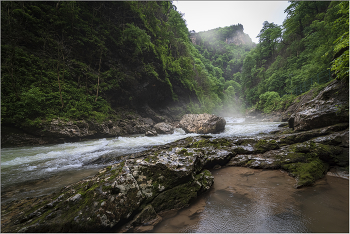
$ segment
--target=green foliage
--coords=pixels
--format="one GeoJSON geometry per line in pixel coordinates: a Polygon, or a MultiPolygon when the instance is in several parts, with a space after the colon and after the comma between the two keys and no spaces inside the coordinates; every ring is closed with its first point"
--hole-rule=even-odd
{"type": "MultiPolygon", "coordinates": [[[[193,48],[189,38],[189,33],[182,16],[171,2],[2,2],[1,14],[2,24],[2,36],[1,55],[3,59],[1,68],[2,116],[3,123],[14,123],[20,125],[38,119],[50,119],[59,117],[67,119],[94,119],[100,121],[115,117],[112,107],[141,105],[148,101],[152,102],[159,93],[166,101],[177,100],[178,96],[174,91],[174,85],[180,90],[185,89],[187,93],[194,92],[204,102],[201,111],[211,111],[211,97],[205,98],[209,78],[205,75],[199,80],[195,78],[193,48]],[[150,93],[150,100],[145,100],[143,92],[150,93]],[[140,92],[145,87],[150,90],[140,92]]],[[[213,101],[214,107],[218,101],[213,101]]]]}
{"type": "Polygon", "coordinates": [[[241,111],[244,107],[258,104],[258,108],[265,112],[286,108],[295,94],[295,89],[306,82],[310,81],[304,92],[313,85],[321,72],[331,68],[337,78],[343,79],[348,76],[349,68],[348,35],[348,17],[349,7],[347,2],[292,2],[286,10],[287,18],[282,26],[265,21],[259,35],[259,44],[255,46],[247,34],[243,34],[243,25],[239,24],[197,33],[189,33],[183,16],[171,2],[134,2],[26,2],[4,1],[1,5],[1,55],[2,59],[1,74],[1,103],[2,123],[21,124],[31,124],[42,119],[62,118],[75,120],[88,118],[100,121],[115,117],[114,107],[127,106],[141,106],[149,101],[159,106],[180,100],[179,94],[188,96],[187,112],[196,113],[222,113],[226,110],[241,111]]]}
{"type": "Polygon", "coordinates": [[[243,61],[241,77],[242,92],[246,101],[250,107],[259,102],[259,108],[268,112],[279,107],[284,109],[292,96],[284,98],[285,94],[290,94],[297,95],[309,90],[316,82],[320,84],[328,82],[331,77],[330,69],[334,71],[336,78],[348,78],[349,66],[348,47],[349,39],[349,6],[348,2],[324,2],[292,1],[285,11],[287,16],[282,26],[277,25],[265,21],[259,35],[259,45],[248,53],[243,61]],[[279,94],[282,102],[276,107],[265,108],[266,95],[264,93],[275,92],[279,94]]]}
{"type": "Polygon", "coordinates": [[[202,84],[203,90],[201,94],[207,96],[200,98],[202,106],[206,106],[202,110],[221,114],[233,114],[241,112],[243,107],[242,95],[241,76],[240,71],[242,67],[244,57],[253,45],[249,36],[243,33],[243,26],[239,24],[227,27],[214,29],[204,32],[192,33],[191,37],[195,42],[195,46],[196,50],[191,51],[195,59],[195,66],[197,75],[196,80],[202,84]],[[203,80],[208,80],[204,84],[203,80]],[[231,109],[230,113],[226,111],[231,109]]]}
{"type": "Polygon", "coordinates": [[[335,54],[335,58],[332,62],[332,71],[334,71],[338,79],[349,79],[349,31],[345,29],[349,27],[349,6],[348,2],[342,2],[335,6],[338,10],[337,14],[340,15],[338,19],[334,21],[333,28],[334,31],[346,31],[334,41],[335,46],[334,49],[335,54]]]}
{"type": "Polygon", "coordinates": [[[281,99],[278,93],[273,91],[271,92],[265,92],[265,93],[260,95],[259,98],[260,100],[257,107],[259,110],[263,110],[264,113],[269,113],[277,109],[279,102],[280,104],[281,99]]]}

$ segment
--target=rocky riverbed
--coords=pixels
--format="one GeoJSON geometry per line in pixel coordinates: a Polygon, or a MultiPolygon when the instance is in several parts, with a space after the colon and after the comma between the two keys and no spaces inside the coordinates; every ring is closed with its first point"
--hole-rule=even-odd
{"type": "MultiPolygon", "coordinates": [[[[226,166],[235,166],[268,169],[280,169],[287,172],[290,176],[295,178],[294,188],[310,186],[325,175],[331,169],[341,171],[348,175],[349,153],[349,125],[346,99],[337,98],[336,95],[343,95],[340,84],[334,82],[318,94],[316,99],[305,104],[303,109],[296,110],[293,121],[289,123],[290,128],[285,125],[272,134],[249,137],[216,137],[212,135],[205,135],[185,138],[162,146],[156,146],[151,149],[137,153],[125,155],[120,161],[102,169],[94,176],[66,186],[56,193],[39,197],[13,201],[2,205],[2,219],[1,226],[3,232],[105,232],[117,230],[123,232],[146,232],[152,230],[155,225],[160,222],[162,213],[174,209],[178,209],[188,205],[200,195],[208,190],[213,183],[213,176],[208,169],[226,166]],[[322,107],[321,102],[326,100],[329,105],[342,105],[342,108],[329,108],[326,112],[316,111],[322,107]],[[319,115],[317,125],[313,125],[309,128],[305,127],[314,121],[303,122],[301,116],[313,120],[312,115],[319,115]],[[329,98],[330,92],[336,96],[329,98]],[[295,127],[303,125],[303,130],[295,127]],[[333,121],[325,121],[331,117],[333,121]],[[334,120],[335,116],[342,116],[334,120]]],[[[104,157],[104,162],[115,161],[115,156],[104,157]]]]}
{"type": "Polygon", "coordinates": [[[348,164],[348,122],[308,131],[300,132],[292,132],[286,126],[272,135],[258,137],[244,138],[235,137],[229,138],[217,138],[206,135],[195,137],[190,137],[142,152],[125,156],[125,160],[105,168],[92,178],[83,180],[63,188],[60,192],[47,196],[12,202],[2,206],[2,232],[9,232],[96,232],[107,231],[119,227],[123,231],[134,231],[151,230],[161,219],[159,213],[172,209],[176,209],[186,206],[200,194],[208,190],[213,182],[213,177],[207,169],[223,166],[241,166],[254,168],[283,169],[296,179],[295,187],[309,186],[326,174],[330,167],[346,168],[348,164]]]}

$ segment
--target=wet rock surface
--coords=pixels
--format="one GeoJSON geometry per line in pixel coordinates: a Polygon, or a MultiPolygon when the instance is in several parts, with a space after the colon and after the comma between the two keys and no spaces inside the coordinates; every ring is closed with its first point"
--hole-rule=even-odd
{"type": "MultiPolygon", "coordinates": [[[[111,162],[111,165],[101,170],[94,176],[62,188],[59,192],[45,196],[14,201],[2,205],[1,224],[2,232],[149,232],[161,219],[160,213],[186,206],[200,194],[210,189],[214,181],[211,173],[208,169],[233,166],[268,169],[281,169],[296,179],[295,188],[313,185],[315,181],[330,173],[348,177],[349,153],[349,143],[348,100],[343,96],[332,98],[342,88],[335,82],[328,86],[314,99],[306,103],[295,115],[293,121],[294,130],[284,126],[272,134],[252,137],[238,137],[220,138],[209,136],[190,137],[144,151],[124,156],[116,163],[116,157],[112,155],[104,155],[100,162],[111,162]]],[[[91,128],[87,122],[71,123],[60,126],[60,121],[52,121],[49,126],[50,132],[40,136],[44,138],[49,135],[75,137],[91,134],[116,134],[119,128],[126,132],[145,132],[153,130],[154,124],[148,119],[139,119],[136,123],[131,117],[115,125],[111,122],[101,124],[91,128]]],[[[226,125],[225,120],[209,115],[205,119],[215,118],[215,121],[206,121],[198,115],[185,115],[179,125],[187,132],[205,133],[222,131],[226,125]]]]}
{"type": "Polygon", "coordinates": [[[162,123],[158,123],[155,125],[154,126],[155,131],[159,134],[173,134],[174,132],[174,127],[173,127],[170,125],[164,122],[160,122],[162,123]]]}
{"type": "Polygon", "coordinates": [[[304,131],[327,126],[339,123],[348,122],[349,120],[349,92],[348,85],[343,84],[341,81],[336,80],[332,82],[322,90],[320,92],[316,97],[309,101],[301,105],[290,118],[290,127],[298,131],[304,131]]]}
{"type": "Polygon", "coordinates": [[[180,121],[179,126],[187,133],[197,133],[201,134],[214,133],[218,133],[224,130],[225,128],[226,122],[224,118],[209,114],[187,114],[183,116],[183,117],[180,121]]]}
{"type": "Polygon", "coordinates": [[[110,231],[133,232],[149,232],[161,219],[160,213],[168,210],[177,209],[186,206],[200,194],[208,190],[213,183],[213,177],[208,169],[230,166],[240,166],[253,168],[274,169],[279,169],[283,170],[296,179],[295,188],[312,185],[316,180],[323,177],[327,172],[329,168],[347,168],[349,163],[348,124],[339,124],[323,128],[302,132],[283,133],[289,130],[283,126],[280,131],[272,135],[241,138],[237,137],[221,138],[206,136],[190,137],[142,152],[124,156],[124,159],[105,168],[92,178],[83,180],[63,188],[58,193],[38,198],[33,198],[2,204],[2,232],[105,232],[110,231]]]}

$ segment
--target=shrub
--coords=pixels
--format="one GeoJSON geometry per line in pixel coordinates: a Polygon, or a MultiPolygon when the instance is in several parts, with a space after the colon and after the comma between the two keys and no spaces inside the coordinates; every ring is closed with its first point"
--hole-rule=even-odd
{"type": "Polygon", "coordinates": [[[262,110],[263,110],[264,113],[269,113],[278,108],[278,105],[281,101],[281,99],[278,93],[273,91],[271,92],[265,92],[265,93],[260,95],[258,104],[257,109],[262,110]]]}

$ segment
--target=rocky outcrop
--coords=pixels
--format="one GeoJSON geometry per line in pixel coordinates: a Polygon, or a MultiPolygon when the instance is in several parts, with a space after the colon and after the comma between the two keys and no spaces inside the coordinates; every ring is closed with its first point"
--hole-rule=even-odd
{"type": "Polygon", "coordinates": [[[174,132],[174,127],[173,127],[170,125],[164,122],[160,122],[162,123],[158,123],[155,125],[154,126],[155,131],[159,134],[173,134],[174,132]]]}
{"type": "Polygon", "coordinates": [[[252,45],[252,41],[250,37],[242,31],[237,31],[235,34],[230,37],[226,38],[226,43],[229,44],[234,43],[232,44],[239,45],[252,45]]]}
{"type": "Polygon", "coordinates": [[[316,97],[309,101],[303,104],[297,109],[295,113],[290,116],[289,123],[290,127],[298,131],[303,131],[318,128],[335,124],[340,123],[349,122],[349,92],[348,85],[344,85],[340,80],[334,80],[322,90],[319,93],[316,97]]]}
{"type": "Polygon", "coordinates": [[[133,115],[129,114],[122,119],[116,120],[110,120],[102,122],[88,120],[68,121],[59,118],[48,121],[43,121],[36,126],[24,126],[20,129],[12,127],[1,126],[7,131],[2,132],[1,142],[2,147],[15,146],[35,145],[70,142],[96,138],[113,137],[134,134],[143,134],[148,131],[153,130],[154,122],[151,118],[143,118],[136,114],[133,115]]]}
{"type": "MultiPolygon", "coordinates": [[[[30,201],[24,206],[27,210],[21,209],[22,214],[12,219],[14,225],[9,230],[3,227],[2,231],[21,232],[102,232],[119,228],[126,223],[122,230],[127,231],[139,231],[143,222],[149,222],[155,224],[160,220],[157,215],[160,211],[182,208],[199,195],[209,189],[214,181],[210,172],[204,169],[207,158],[201,152],[197,152],[193,149],[185,149],[180,147],[165,149],[150,150],[136,158],[131,158],[116,164],[107,167],[99,172],[96,176],[65,187],[57,194],[46,197],[36,202],[30,201]]],[[[9,210],[5,208],[5,213],[9,210]]]]}
{"type": "Polygon", "coordinates": [[[204,113],[206,114],[188,114],[184,115],[182,119],[180,121],[179,126],[187,133],[201,133],[199,134],[217,133],[222,132],[225,128],[226,122],[224,118],[209,114],[204,113]]]}

